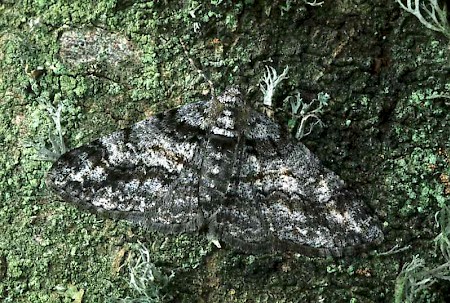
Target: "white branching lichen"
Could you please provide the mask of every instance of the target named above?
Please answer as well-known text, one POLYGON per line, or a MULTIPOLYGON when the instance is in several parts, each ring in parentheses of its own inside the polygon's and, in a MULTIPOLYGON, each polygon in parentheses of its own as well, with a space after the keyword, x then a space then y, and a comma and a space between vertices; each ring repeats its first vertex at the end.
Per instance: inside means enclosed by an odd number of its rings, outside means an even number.
POLYGON ((430 0, 426 1, 420 0, 406 0, 406 2, 403 0, 395 0, 401 7, 401 8, 417 17, 419 21, 429 29, 439 32, 443 33, 447 38, 450 38, 450 26, 447 17, 447 10, 445 2, 443 3, 442 7, 439 5, 438 0, 430 0))
POLYGON ((276 70, 273 67, 265 66, 266 70, 261 81, 260 85, 260 89, 263 94, 263 104, 268 107, 272 107, 272 101, 275 89, 279 83, 283 80, 288 79, 287 74, 289 67, 286 67, 281 75, 278 75, 276 70))
POLYGON ((316 0, 313 1, 303 0, 304 3, 311 6, 322 6, 324 2, 325 1, 319 1, 319 2, 316 0))
POLYGON ((416 296, 422 291, 429 288, 429 287, 440 279, 450 281, 450 263, 449 261, 434 268, 430 268, 426 267, 424 259, 420 258, 419 255, 414 255, 412 261, 405 264, 396 280, 395 293, 394 295, 395 303, 405 302, 410 303, 416 302, 416 296))
POLYGON ((440 280, 450 281, 450 208, 448 205, 444 205, 441 210, 437 212, 435 216, 437 227, 441 229, 441 233, 434 239, 436 250, 440 250, 441 253, 446 262, 443 263, 433 268, 430 268, 426 266, 425 260, 418 255, 414 255, 411 262, 405 264, 402 269, 396 280, 395 293, 394 292, 395 303, 411 303, 417 301, 417 297, 421 292, 430 288, 430 286, 440 280))
POLYGON ((45 109, 49 118, 53 121, 53 126, 48 131, 48 141, 50 141, 51 147, 47 148, 45 143, 43 139, 39 140, 39 142, 35 142, 29 141, 25 142, 25 146, 34 148, 36 151, 36 159, 38 160, 49 161, 54 162, 63 154, 68 150, 64 142, 62 129, 61 124, 61 113, 63 109, 63 105, 59 104, 57 108, 54 107, 49 100, 43 97, 37 99, 39 105, 45 109))
POLYGON ((310 103, 304 102, 299 92, 295 97, 290 96, 285 99, 285 104, 289 103, 291 107, 291 118, 289 122, 290 128, 298 127, 295 133, 295 137, 299 140, 310 134, 316 125, 323 126, 323 124, 319 116, 319 115, 323 113, 323 108, 328 105, 328 103, 330 96, 326 93, 320 92, 315 100, 314 98, 310 103))
POLYGON ((131 298, 120 299, 117 301, 124 303, 158 303, 164 301, 165 297, 162 293, 162 291, 167 285, 170 280, 173 276, 173 272, 169 277, 165 275, 152 263, 149 250, 141 243, 139 243, 138 251, 139 255, 137 257, 129 266, 130 279, 128 282, 129 286, 137 293, 137 297, 131 298))
POLYGON ((49 137, 52 146, 52 150, 50 152, 53 157, 58 157, 67 151, 67 148, 64 142, 61 125, 61 114, 63 107, 60 103, 56 109, 51 103, 47 101, 44 105, 47 111, 49 116, 52 120, 54 124, 55 128, 55 133, 50 132, 49 137))

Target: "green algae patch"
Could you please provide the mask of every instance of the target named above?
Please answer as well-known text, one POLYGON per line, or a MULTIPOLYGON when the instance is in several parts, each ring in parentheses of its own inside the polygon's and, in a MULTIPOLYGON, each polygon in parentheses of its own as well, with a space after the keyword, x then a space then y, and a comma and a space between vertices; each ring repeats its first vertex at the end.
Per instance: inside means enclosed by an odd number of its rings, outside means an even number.
MULTIPOLYGON (((109 1, 18 1, 0 4, 0 293, 0 300, 6 302, 107 302, 136 295, 130 287, 128 266, 137 255, 135 243, 144 242, 156 269, 172 279, 160 290, 165 299, 178 302, 288 302, 330 300, 346 302, 376 302, 392 300, 399 293, 397 276, 403 265, 418 254, 433 268, 445 262, 440 254, 435 258, 434 238, 442 231, 435 227, 434 214, 447 206, 449 195, 449 161, 448 58, 447 43, 430 33, 412 18, 399 18, 396 3, 386 5, 385 1, 357 3, 358 16, 349 1, 327 2, 320 8, 284 1, 280 5, 267 1, 187 1, 183 2, 153 1, 140 3, 109 1), (84 213, 60 201, 46 189, 44 179, 50 163, 35 160, 35 151, 23 145, 28 141, 42 141, 48 145, 48 132, 53 126, 39 100, 63 107, 61 120, 66 145, 75 147, 168 108, 210 97, 211 89, 191 64, 189 57, 212 81, 218 91, 231 84, 243 85, 252 101, 260 99, 258 84, 266 64, 281 70, 289 64, 289 79, 280 86, 274 103, 281 108, 284 98, 299 91, 308 102, 320 92, 327 92, 331 98, 323 117, 325 128, 312 133, 305 142, 329 168, 336 172, 368 202, 384 223, 386 241, 374 251, 353 258, 340 260, 308 258, 291 253, 271 255, 245 255, 228 248, 216 249, 201 236, 168 236, 84 213)), ((440 302, 449 288, 438 281, 421 296, 422 302, 440 302)), ((282 124, 289 117, 276 115, 282 124)))

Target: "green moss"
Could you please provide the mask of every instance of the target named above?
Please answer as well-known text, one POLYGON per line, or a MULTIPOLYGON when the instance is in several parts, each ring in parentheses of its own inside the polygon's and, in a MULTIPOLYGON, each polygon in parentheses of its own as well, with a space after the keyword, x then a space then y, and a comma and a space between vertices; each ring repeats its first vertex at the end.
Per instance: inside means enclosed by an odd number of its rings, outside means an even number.
MULTIPOLYGON (((426 257, 433 253, 431 241, 437 233, 433 226, 433 215, 448 199, 444 175, 450 175, 447 153, 449 132, 448 105, 435 94, 447 94, 450 86, 439 72, 448 61, 445 45, 432 37, 400 35, 391 31, 393 13, 383 2, 357 5, 348 0, 320 8, 288 6, 288 1, 281 1, 279 7, 271 1, 187 1, 181 2, 77 1, 20 1, 0 4, 0 116, 0 261, 0 300, 7 302, 71 302, 82 292, 83 302, 101 302, 131 294, 127 284, 127 254, 120 258, 121 250, 138 241, 145 242, 151 251, 152 262, 165 273, 176 272, 166 289, 177 301, 235 302, 258 301, 263 302, 318 301, 322 299, 347 302, 389 301, 394 293, 395 278, 403 259, 419 252, 426 257), (362 193, 362 198, 374 208, 386 224, 386 244, 378 248, 380 253, 397 245, 414 244, 414 249, 383 257, 364 255, 349 259, 316 259, 288 254, 246 255, 234 252, 229 247, 220 250, 213 247, 201 236, 166 236, 86 214, 50 196, 43 181, 50 164, 33 160, 34 152, 22 146, 24 139, 46 140, 51 122, 36 102, 41 99, 64 105, 63 124, 67 145, 74 147, 167 108, 209 97, 209 87, 192 67, 180 40, 185 44, 189 55, 214 83, 218 91, 231 84, 243 85, 252 102, 259 99, 257 85, 266 62, 278 67, 291 66, 290 79, 280 87, 280 105, 284 97, 300 91, 307 101, 322 90, 331 94, 330 106, 324 115, 325 130, 310 137, 305 143, 331 168, 362 193), (82 37, 96 28, 103 28, 99 43, 111 45, 123 38, 129 42, 126 58, 114 61, 102 56, 85 64, 67 57, 59 39, 64 32, 74 29, 82 37), (364 51, 367 41, 382 34, 387 44, 381 45, 391 57, 390 64, 379 71, 372 69, 372 61, 385 53, 376 53, 377 45, 371 45, 364 51), (354 9, 372 16, 359 23, 357 16, 343 16, 354 9)), ((431 302, 440 298, 438 294, 426 297, 431 302)))
POLYGON ((447 112, 441 103, 434 102, 429 97, 435 94, 431 89, 412 92, 410 97, 399 102, 403 103, 398 108, 397 118, 400 122, 393 126, 396 140, 408 148, 398 151, 398 158, 390 161, 395 173, 386 179, 386 183, 391 190, 405 192, 404 205, 401 209, 401 214, 406 215, 416 211, 431 210, 442 204, 446 199, 443 186, 437 177, 447 169, 446 160, 440 155, 442 148, 446 148, 445 135, 445 129, 448 129, 447 120, 447 112))

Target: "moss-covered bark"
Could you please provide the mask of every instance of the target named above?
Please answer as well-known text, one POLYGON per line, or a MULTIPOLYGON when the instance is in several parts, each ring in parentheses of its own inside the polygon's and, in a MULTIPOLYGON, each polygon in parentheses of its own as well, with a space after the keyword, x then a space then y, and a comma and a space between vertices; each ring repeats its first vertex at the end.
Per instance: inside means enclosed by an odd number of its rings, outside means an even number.
MULTIPOLYGON (((173 271, 174 276, 165 290, 168 300, 178 302, 385 302, 393 301, 395 280, 403 264, 419 253, 433 267, 444 261, 435 255, 432 240, 439 233, 434 224, 434 215, 449 199, 449 115, 448 98, 429 98, 435 94, 450 94, 448 42, 446 38, 423 27, 415 18, 400 10, 395 1, 326 0, 322 7, 311 7, 299 1, 31 1, 2 1, 0 14, 0 300, 6 302, 106 302, 133 294, 126 284, 128 256, 132 256, 134 242, 143 241, 150 249, 154 264, 167 274, 173 271), (276 99, 281 108, 284 97, 300 92, 306 101, 323 92, 330 94, 331 100, 323 119, 326 126, 316 131, 304 141, 329 168, 335 171, 362 196, 384 222, 386 239, 377 252, 387 251, 396 245, 410 249, 380 257, 374 253, 336 260, 304 257, 292 254, 248 255, 211 247, 203 237, 187 236, 169 237, 83 213, 59 201, 46 190, 43 178, 50 164, 33 160, 33 149, 23 147, 24 140, 45 140, 51 123, 37 101, 41 99, 64 105, 63 124, 68 145, 74 147, 167 108, 210 97, 209 86, 193 68, 185 51, 212 81, 216 92, 231 84, 249 91, 249 103, 261 100, 257 85, 267 64, 280 71, 289 65, 289 79, 280 85, 276 99)), ((439 281, 417 299, 426 302, 442 302, 450 287, 439 281)))

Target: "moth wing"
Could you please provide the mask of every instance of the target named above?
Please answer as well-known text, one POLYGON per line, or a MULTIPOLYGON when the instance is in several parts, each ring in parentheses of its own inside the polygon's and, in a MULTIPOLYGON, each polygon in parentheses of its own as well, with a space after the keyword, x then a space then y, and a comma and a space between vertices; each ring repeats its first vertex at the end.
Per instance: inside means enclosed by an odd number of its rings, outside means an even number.
POLYGON ((251 115, 249 130, 245 136, 245 146, 240 159, 238 175, 235 187, 230 190, 228 203, 217 216, 222 239, 246 251, 291 249, 307 255, 336 256, 351 254, 383 239, 383 235, 378 222, 371 214, 366 205, 345 188, 344 182, 334 173, 321 165, 320 161, 301 143, 282 135, 279 126, 263 115, 255 112, 251 115))
POLYGON ((200 224, 201 218, 198 206, 198 188, 201 160, 199 151, 205 139, 204 122, 204 110, 208 107, 207 102, 198 102, 168 111, 137 123, 128 128, 121 130, 65 153, 55 162, 47 176, 47 185, 54 190, 65 200, 80 207, 114 218, 126 219, 146 226, 171 232, 188 231, 196 230, 200 224))

